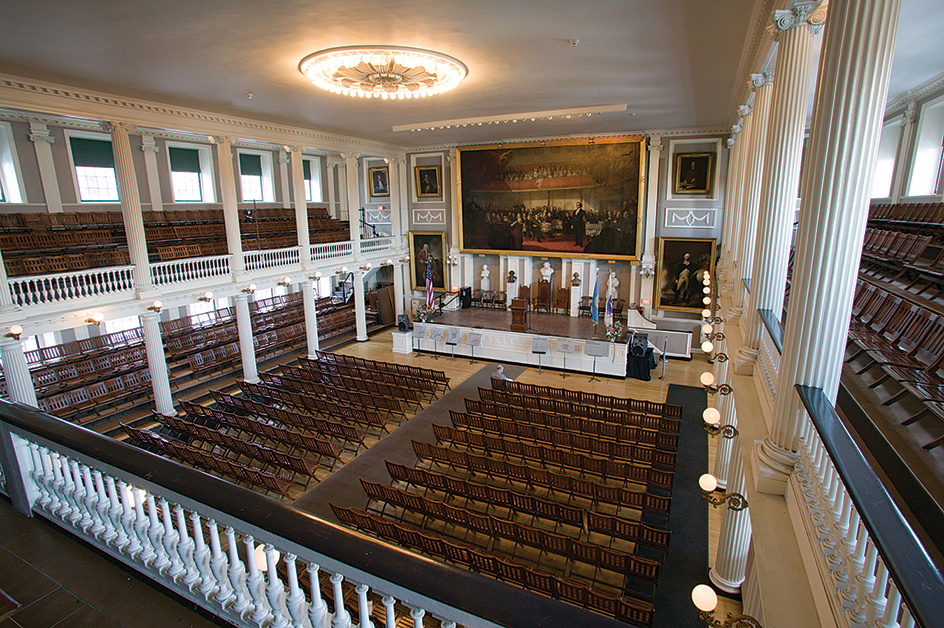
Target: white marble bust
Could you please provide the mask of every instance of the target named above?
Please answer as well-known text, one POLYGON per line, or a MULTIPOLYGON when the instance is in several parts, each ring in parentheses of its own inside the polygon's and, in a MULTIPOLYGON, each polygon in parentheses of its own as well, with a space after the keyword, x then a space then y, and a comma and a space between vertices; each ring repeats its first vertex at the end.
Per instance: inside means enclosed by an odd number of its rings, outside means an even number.
POLYGON ((541 277, 545 281, 551 282, 554 271, 549 262, 545 262, 540 270, 541 277))
POLYGON ((481 273, 481 289, 484 291, 490 290, 490 272, 487 265, 483 265, 481 273))

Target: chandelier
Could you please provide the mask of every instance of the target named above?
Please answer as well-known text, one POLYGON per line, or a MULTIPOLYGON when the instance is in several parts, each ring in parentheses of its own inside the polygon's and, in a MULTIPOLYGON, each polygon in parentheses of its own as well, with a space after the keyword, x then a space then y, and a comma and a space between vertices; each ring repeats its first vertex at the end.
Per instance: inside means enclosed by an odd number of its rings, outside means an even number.
POLYGON ((457 59, 437 52, 415 48, 388 46, 373 46, 367 47, 352 46, 326 49, 307 55, 299 64, 299 69, 316 87, 347 96, 390 99, 420 98, 445 92, 453 89, 467 76, 468 68, 457 59))

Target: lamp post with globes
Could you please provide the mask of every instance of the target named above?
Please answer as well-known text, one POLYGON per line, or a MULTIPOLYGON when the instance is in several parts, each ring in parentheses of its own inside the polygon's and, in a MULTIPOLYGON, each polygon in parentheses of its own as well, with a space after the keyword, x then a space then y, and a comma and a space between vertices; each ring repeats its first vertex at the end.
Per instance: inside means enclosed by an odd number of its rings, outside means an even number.
POLYGON ((702 583, 693 588, 691 596, 694 604, 699 611, 699 618, 712 628, 764 628, 758 620, 748 615, 730 615, 724 620, 716 619, 713 613, 717 606, 717 595, 711 587, 702 583))

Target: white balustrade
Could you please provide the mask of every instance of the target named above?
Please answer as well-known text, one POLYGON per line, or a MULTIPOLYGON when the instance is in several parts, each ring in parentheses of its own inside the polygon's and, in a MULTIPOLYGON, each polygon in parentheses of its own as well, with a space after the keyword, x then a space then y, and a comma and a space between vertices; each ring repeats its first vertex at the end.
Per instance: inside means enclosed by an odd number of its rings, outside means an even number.
POLYGON ((133 266, 115 266, 89 269, 46 275, 9 277, 8 282, 13 303, 22 307, 55 303, 134 291, 133 266))
POLYGON ((248 271, 254 271, 281 267, 291 265, 298 264, 300 259, 299 246, 285 248, 245 251, 243 252, 245 268, 248 271))
POLYGON ((179 259, 154 263, 150 264, 152 282, 158 286, 202 280, 213 277, 221 277, 231 273, 231 256, 227 255, 215 256, 179 259))
POLYGON ((386 236, 369 239, 362 239, 360 242, 360 250, 362 254, 367 255, 375 254, 389 249, 393 249, 394 239, 390 236, 386 236))
POLYGON ((353 244, 350 240, 343 242, 339 242, 316 244, 310 246, 310 261, 321 261, 345 258, 353 256, 353 244))

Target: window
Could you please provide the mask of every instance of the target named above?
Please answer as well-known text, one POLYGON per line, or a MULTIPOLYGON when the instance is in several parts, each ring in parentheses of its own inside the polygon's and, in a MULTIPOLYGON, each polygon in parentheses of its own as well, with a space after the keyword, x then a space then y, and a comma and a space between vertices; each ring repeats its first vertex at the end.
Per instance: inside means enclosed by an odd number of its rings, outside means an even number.
POLYGON ((212 173, 212 165, 209 148, 183 145, 175 145, 168 142, 167 151, 169 160, 174 202, 180 203, 191 202, 202 202, 207 203, 215 201, 212 173))
POLYGON ((0 180, 0 202, 6 202, 6 198, 4 194, 3 189, 2 180, 0 180))
POLYGON ((78 189, 80 202, 114 202, 119 200, 117 181, 113 154, 110 140, 78 136, 70 136, 69 143, 78 189))
POLYGON ((22 178, 16 153, 14 149, 14 143, 11 123, 0 122, 0 202, 13 203, 26 203, 25 190, 22 186, 22 178))
POLYGON ((110 334, 141 327, 140 319, 136 315, 117 319, 103 321, 102 326, 104 335, 110 334))
POLYGON ((246 152, 240 151, 238 155, 242 196, 242 201, 257 201, 270 202, 274 201, 274 191, 272 183, 272 175, 271 154, 263 152, 246 152))
POLYGON ((934 195, 940 191, 942 159, 942 144, 944 144, 944 98, 925 104, 921 109, 919 119, 915 152, 908 192, 908 196, 917 196, 934 195))
POLYGON ((902 119, 899 118, 886 123, 883 127, 881 135, 872 183, 871 198, 887 198, 891 196, 891 190, 902 129, 902 119))
POLYGON ((305 191, 306 201, 311 202, 323 202, 321 180, 320 161, 316 158, 303 158, 303 164, 305 191))

